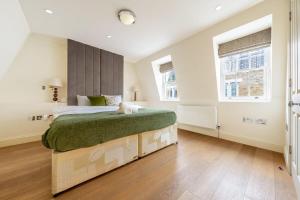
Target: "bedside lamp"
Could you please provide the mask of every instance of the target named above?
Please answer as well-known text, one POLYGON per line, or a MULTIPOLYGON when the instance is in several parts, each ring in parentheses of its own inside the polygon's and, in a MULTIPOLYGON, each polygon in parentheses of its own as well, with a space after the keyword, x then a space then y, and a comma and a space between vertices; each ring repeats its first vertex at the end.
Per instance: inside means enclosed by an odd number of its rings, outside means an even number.
POLYGON ((133 86, 132 90, 134 94, 134 101, 137 101, 137 94, 140 90, 141 89, 137 86, 133 86))
POLYGON ((49 87, 53 89, 53 99, 51 99, 55 102, 59 101, 58 100, 58 88, 63 86, 62 82, 61 80, 57 78, 52 78, 54 79, 51 79, 48 85, 49 85, 49 87))

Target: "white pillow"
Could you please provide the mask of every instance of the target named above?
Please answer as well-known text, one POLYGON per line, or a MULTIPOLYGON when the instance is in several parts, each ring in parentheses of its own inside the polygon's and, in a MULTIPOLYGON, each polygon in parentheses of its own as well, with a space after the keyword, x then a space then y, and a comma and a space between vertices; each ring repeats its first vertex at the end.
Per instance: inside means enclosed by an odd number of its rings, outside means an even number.
POLYGON ((118 106, 122 101, 122 96, 120 95, 102 95, 105 97, 107 105, 110 106, 118 106))
POLYGON ((127 114, 137 113, 140 107, 141 108, 143 107, 136 105, 132 105, 124 103, 120 103, 118 112, 122 113, 127 114))
POLYGON ((89 100, 87 96, 83 96, 77 95, 77 98, 78 106, 91 106, 90 100, 89 100))

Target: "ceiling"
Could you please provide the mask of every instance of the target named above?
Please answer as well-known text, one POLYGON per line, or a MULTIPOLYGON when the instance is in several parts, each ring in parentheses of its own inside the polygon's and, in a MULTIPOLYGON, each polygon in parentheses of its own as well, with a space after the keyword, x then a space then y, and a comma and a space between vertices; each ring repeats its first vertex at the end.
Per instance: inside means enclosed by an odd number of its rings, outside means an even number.
POLYGON ((20 0, 23 11, 32 32, 46 34, 59 37, 68 38, 120 54, 125 56, 125 60, 135 62, 159 50, 184 39, 206 28, 262 1, 263 0, 158 0, 37 0, 20 0), (131 26, 126 26, 120 23, 116 16, 118 10, 124 8, 131 9, 138 16, 135 24, 131 26), (51 9, 55 14, 50 15, 45 12, 45 9, 51 9), (215 8, 220 4, 223 8, 217 12, 215 8), (111 35, 113 38, 107 39, 106 35, 111 35))

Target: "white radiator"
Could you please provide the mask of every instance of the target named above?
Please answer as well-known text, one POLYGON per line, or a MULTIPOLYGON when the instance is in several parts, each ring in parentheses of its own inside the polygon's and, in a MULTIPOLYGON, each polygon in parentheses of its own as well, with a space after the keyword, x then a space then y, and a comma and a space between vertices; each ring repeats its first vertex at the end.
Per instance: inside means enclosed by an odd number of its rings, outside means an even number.
POLYGON ((204 128, 216 129, 217 123, 217 110, 216 106, 212 106, 192 105, 178 105, 177 108, 177 112, 178 122, 183 124, 201 127, 204 128))

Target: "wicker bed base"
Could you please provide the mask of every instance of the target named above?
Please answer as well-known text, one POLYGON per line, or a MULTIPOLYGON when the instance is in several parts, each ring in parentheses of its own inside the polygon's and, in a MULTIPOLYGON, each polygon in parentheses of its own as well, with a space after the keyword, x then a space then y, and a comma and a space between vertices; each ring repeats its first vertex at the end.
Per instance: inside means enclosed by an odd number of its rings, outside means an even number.
POLYGON ((121 138, 90 147, 64 152, 52 152, 52 194, 54 195, 59 193, 83 182, 100 175, 133 161, 152 152, 153 152, 173 143, 177 143, 177 128, 175 124, 166 128, 154 131, 145 132, 139 134, 121 138))
POLYGON ((169 145, 177 143, 177 125, 173 125, 168 127, 158 130, 141 133, 140 133, 138 137, 139 141, 139 146, 138 144, 139 150, 138 154, 140 158, 141 157, 145 156, 153 152, 163 148, 169 145))
POLYGON ((126 137, 117 139, 112 141, 87 148, 83 148, 75 150, 64 152, 52 152, 52 194, 56 194, 67 189, 72 187, 80 183, 102 174, 123 165, 132 161, 138 158, 138 136, 136 135, 126 137))

